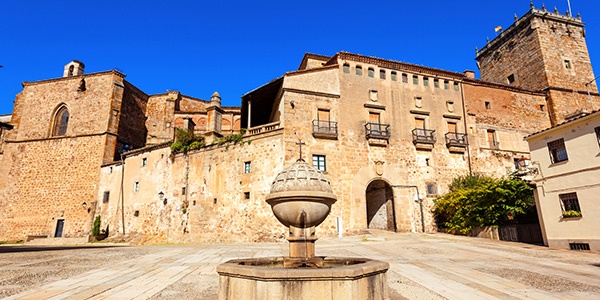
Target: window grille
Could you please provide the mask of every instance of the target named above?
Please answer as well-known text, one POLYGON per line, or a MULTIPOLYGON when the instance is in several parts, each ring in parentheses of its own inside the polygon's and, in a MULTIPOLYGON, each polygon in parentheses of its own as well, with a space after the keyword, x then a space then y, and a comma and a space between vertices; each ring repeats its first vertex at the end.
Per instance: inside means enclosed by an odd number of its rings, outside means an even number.
POLYGON ((549 151, 551 162, 552 163, 556 163, 564 161, 567 161, 568 159, 567 153, 563 138, 561 138, 561 139, 550 142, 547 144, 549 151))

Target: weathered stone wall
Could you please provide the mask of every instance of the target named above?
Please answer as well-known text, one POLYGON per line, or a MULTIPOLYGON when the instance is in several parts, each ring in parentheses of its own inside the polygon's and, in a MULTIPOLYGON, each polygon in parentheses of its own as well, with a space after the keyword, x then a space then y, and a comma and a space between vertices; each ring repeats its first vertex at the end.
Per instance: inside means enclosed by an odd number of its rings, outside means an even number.
POLYGON ((150 145, 163 143, 173 139, 174 135, 174 116, 176 104, 178 100, 181 96, 178 92, 170 91, 167 94, 153 95, 148 98, 146 113, 146 121, 145 126, 148 130, 146 144, 150 145))
MULTIPOLYGON (((148 97, 146 94, 129 83, 125 81, 124 86, 123 98, 120 108, 118 134, 118 142, 129 145, 134 149, 140 148, 144 146, 146 142, 147 130, 145 125, 146 121, 146 112, 148 97)), ((118 159, 118 153, 115 153, 115 160, 118 159)))

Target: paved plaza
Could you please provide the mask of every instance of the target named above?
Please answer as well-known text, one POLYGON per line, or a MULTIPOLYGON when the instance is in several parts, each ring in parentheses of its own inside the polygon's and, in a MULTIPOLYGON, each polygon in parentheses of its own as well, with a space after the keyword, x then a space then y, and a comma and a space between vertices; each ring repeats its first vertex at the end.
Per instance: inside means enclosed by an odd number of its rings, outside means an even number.
MULTIPOLYGON (((391 299, 600 299, 600 254, 550 249, 538 246, 440 234, 422 235, 371 231, 371 234, 341 238, 327 237, 317 241, 317 255, 327 256, 366 257, 389 262, 388 280, 391 299)), ((218 284, 217 265, 228 260, 238 258, 280 256, 287 253, 287 243, 241 243, 235 244, 144 246, 100 245, 95 244, 75 247, 0 246, 0 297, 9 299, 216 299, 218 284)))

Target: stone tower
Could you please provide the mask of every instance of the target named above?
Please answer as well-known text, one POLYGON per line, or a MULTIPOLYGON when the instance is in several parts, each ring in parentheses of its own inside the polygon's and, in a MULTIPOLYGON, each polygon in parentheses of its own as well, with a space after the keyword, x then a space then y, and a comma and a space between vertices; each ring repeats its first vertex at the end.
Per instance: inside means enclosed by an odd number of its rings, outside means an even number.
POLYGON ((513 24, 478 51, 476 58, 480 71, 482 80, 504 84, 514 85, 518 87, 534 90, 545 91, 547 95, 547 107, 552 124, 560 123, 571 116, 600 107, 600 100, 585 39, 585 28, 580 16, 574 17, 568 11, 563 15, 556 10, 548 11, 544 6, 537 10, 532 3, 531 8, 522 18, 516 19, 513 24))

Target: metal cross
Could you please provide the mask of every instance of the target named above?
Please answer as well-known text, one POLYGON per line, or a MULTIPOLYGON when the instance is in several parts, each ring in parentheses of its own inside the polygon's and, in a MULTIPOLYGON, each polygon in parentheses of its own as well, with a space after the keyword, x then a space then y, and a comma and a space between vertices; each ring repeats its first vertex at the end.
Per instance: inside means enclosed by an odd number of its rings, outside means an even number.
POLYGON ((306 145, 306 143, 303 143, 301 139, 298 140, 300 141, 294 144, 299 145, 299 148, 300 156, 298 160, 299 161, 305 161, 302 158, 302 145, 306 145))

